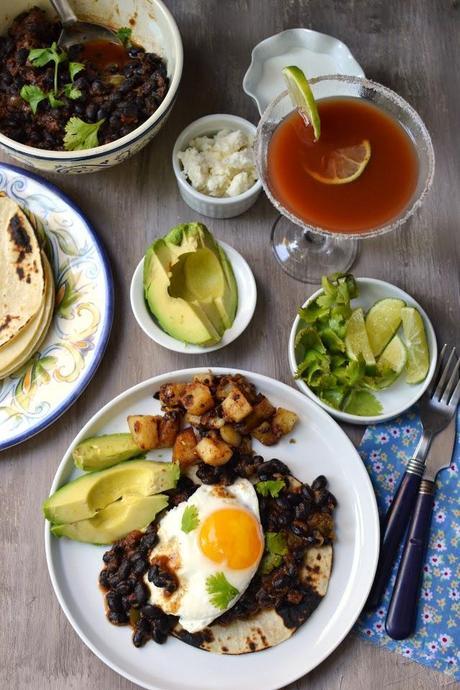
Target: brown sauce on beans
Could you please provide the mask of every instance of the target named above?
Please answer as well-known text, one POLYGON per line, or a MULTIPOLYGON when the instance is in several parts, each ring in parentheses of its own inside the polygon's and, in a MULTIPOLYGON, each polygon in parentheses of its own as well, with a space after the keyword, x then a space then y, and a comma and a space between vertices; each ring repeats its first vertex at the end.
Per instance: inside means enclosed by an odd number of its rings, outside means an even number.
POLYGON ((120 68, 127 64, 129 60, 128 52, 124 46, 109 41, 99 40, 94 41, 89 41, 84 44, 79 54, 79 61, 90 63, 99 69, 104 69, 111 65, 115 65, 120 68))

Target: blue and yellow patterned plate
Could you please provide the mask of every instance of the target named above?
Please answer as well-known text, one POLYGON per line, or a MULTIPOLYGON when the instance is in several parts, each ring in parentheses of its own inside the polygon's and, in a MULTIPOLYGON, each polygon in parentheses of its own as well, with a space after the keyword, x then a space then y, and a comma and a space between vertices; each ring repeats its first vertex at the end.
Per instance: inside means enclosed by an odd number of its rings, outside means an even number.
POLYGON ((111 271, 105 251, 90 223, 73 202, 56 187, 42 178, 14 166, 0 164, 0 190, 16 202, 29 214, 38 235, 44 243, 54 274, 56 290, 55 312, 49 332, 39 351, 17 372, 0 381, 0 451, 28 439, 50 425, 72 405, 90 381, 100 362, 107 344, 113 319, 113 284, 111 271))

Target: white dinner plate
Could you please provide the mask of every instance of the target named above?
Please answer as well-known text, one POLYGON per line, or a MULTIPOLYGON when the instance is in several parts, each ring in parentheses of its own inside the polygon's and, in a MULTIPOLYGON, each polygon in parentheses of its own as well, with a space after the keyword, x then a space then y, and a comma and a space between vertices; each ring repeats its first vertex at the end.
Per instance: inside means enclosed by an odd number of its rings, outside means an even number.
MULTIPOLYGON (((430 355, 429 369, 426 378, 418 384, 407 384, 404 379, 404 373, 387 389, 373 392, 382 405, 383 409, 382 414, 370 416, 360 416, 335 409, 320 399, 308 386, 305 382, 299 379, 295 379, 296 386, 303 392, 332 415, 341 421, 362 425, 375 424, 387 421, 402 414, 418 401, 428 387, 435 370, 437 358, 437 343, 434 329, 427 314, 418 302, 407 293, 398 287, 385 281, 372 278, 361 277, 356 279, 359 290, 359 296, 352 300, 352 308, 362 307, 366 313, 377 301, 386 298, 394 298, 401 299, 410 307, 415 307, 420 313, 424 323, 430 355)), ((298 366, 295 350, 295 336, 302 326, 298 315, 293 324, 290 335, 288 348, 289 364, 293 377, 298 366)), ((322 288, 308 298, 303 307, 320 295, 322 288)), ((402 331, 402 325, 398 332, 402 331)))
POLYGON ((219 245, 223 248, 228 259, 233 269, 238 291, 238 305, 234 321, 231 327, 225 331, 220 341, 214 345, 206 346, 201 346, 183 342, 171 336, 162 329, 148 309, 144 296, 143 280, 144 258, 140 261, 134 272, 131 283, 130 292, 131 307, 137 322, 144 332, 154 341, 167 349, 185 354, 204 354, 223 348, 239 337, 249 324, 253 316, 257 300, 257 289, 253 273, 245 259, 233 248, 224 242, 219 241, 219 245))
MULTIPOLYGON (((108 623, 104 613, 103 597, 98 587, 98 577, 105 548, 54 538, 47 523, 45 530, 46 559, 53 586, 64 613, 84 643, 105 663, 118 673, 142 687, 154 690, 273 690, 286 686, 314 668, 334 650, 351 628, 364 605, 374 577, 379 549, 379 524, 375 497, 370 480, 358 453, 342 430, 324 411, 295 389, 265 376, 242 371, 272 403, 296 411, 300 419, 293 433, 271 448, 255 444, 255 450, 267 459, 275 456, 283 460, 301 480, 310 482, 319 474, 327 475, 330 489, 339 502, 335 515, 336 540, 332 574, 327 594, 310 618, 290 639, 275 647, 257 653, 233 656, 208 653, 171 638, 162 647, 150 641, 142 650, 132 646, 130 627, 115 627, 108 623)), ((99 411, 83 428, 64 455, 51 488, 52 492, 68 480, 80 474, 73 466, 71 453, 76 444, 91 435, 127 431, 126 415, 136 413, 159 413, 161 404, 152 397, 162 383, 190 380, 193 375, 208 370, 196 368, 158 375, 124 392, 99 411)), ((236 370, 213 368, 215 374, 236 373, 236 370)), ((170 451, 161 450, 162 459, 169 459, 170 451)))

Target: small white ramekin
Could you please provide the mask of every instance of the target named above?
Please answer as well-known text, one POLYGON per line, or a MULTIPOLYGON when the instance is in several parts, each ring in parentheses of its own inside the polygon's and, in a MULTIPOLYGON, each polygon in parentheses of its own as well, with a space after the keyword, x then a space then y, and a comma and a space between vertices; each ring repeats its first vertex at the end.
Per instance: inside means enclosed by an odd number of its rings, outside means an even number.
POLYGON ((172 155, 172 163, 180 193, 186 204, 199 213, 205 216, 222 219, 238 216, 248 210, 255 202, 262 188, 261 181, 257 180, 251 188, 236 197, 213 197, 195 190, 187 180, 178 157, 178 153, 186 149, 190 141, 198 136, 209 135, 223 129, 235 130, 239 129, 255 137, 256 127, 248 121, 238 116, 226 114, 216 114, 202 117, 194 121, 183 130, 175 142, 172 155))

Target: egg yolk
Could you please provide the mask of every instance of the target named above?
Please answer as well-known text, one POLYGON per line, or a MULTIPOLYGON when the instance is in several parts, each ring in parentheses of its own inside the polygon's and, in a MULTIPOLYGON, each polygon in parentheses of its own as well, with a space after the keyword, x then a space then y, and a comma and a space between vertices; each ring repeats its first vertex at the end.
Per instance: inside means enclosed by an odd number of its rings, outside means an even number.
POLYGON ((204 555, 215 563, 226 563, 229 568, 237 570, 247 568, 257 563, 263 551, 263 538, 258 520, 250 513, 244 510, 235 508, 226 508, 215 511, 203 521, 199 535, 199 545, 204 555))

